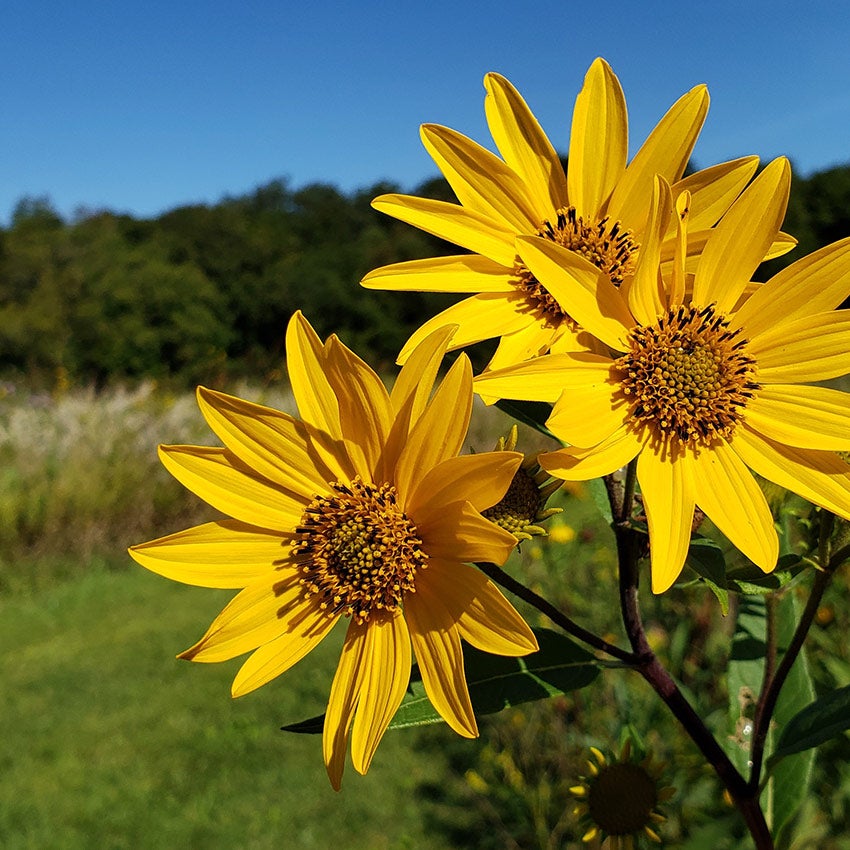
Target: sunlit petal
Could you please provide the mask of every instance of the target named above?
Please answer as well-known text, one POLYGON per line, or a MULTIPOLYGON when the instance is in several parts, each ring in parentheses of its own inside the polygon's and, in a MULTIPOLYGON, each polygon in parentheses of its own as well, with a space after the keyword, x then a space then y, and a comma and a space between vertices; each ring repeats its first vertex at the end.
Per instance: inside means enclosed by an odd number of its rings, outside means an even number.
POLYGON ((129 548, 130 554, 139 564, 160 575, 191 585, 214 588, 242 588, 258 578, 274 570, 275 566, 288 563, 287 537, 261 530, 232 519, 200 525, 129 548))
POLYGON ((642 436, 623 427, 600 444, 590 449, 580 449, 568 448, 542 454, 537 457, 541 467, 554 476, 565 481, 583 481, 609 474, 626 465, 641 451, 643 443, 642 436))
POLYGON ((485 112, 489 128, 498 149, 505 161, 524 181, 539 218, 548 218, 551 212, 567 205, 567 188, 566 179, 559 157, 525 102, 508 80, 496 73, 488 73, 483 80, 487 94, 485 101, 485 112))
POLYGON ((515 291, 516 287, 512 280, 514 271, 483 256, 473 255, 428 258, 397 263, 381 267, 370 272, 361 280, 361 285, 369 289, 458 293, 494 292, 507 293, 515 291))

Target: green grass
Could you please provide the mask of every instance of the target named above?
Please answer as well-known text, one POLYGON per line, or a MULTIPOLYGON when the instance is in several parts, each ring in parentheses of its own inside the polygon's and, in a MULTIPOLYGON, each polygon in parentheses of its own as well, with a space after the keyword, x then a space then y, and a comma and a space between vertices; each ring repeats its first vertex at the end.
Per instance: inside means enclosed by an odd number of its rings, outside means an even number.
POLYGON ((417 754, 411 733, 388 733, 366 778, 358 776, 348 765, 341 794, 333 792, 325 775, 318 736, 295 736, 278 731, 280 725, 323 711, 337 651, 333 639, 283 677, 239 701, 229 698, 229 684, 239 663, 204 665, 176 661, 175 654, 193 642, 232 593, 186 588, 129 566, 126 571, 97 571, 46 590, 0 599, 0 729, 0 844, 5 850, 63 848, 346 848, 415 848, 422 850, 447 846, 425 833, 414 790, 420 782, 434 781, 435 761, 417 754))

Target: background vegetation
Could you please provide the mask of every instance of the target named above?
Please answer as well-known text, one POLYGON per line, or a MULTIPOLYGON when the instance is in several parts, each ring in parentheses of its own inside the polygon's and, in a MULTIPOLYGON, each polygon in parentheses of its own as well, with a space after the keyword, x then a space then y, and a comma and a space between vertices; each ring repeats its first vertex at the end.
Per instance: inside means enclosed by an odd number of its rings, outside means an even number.
MULTIPOLYGON (((736 814, 726 806, 713 776, 640 679, 615 670, 581 692, 485 718, 478 742, 462 741, 442 726, 388 733, 366 779, 348 770, 340 796, 330 791, 316 738, 282 734, 277 727, 322 711, 337 653, 334 639, 285 676, 243 699, 231 702, 228 685, 239 663, 188 666, 173 657, 197 638, 230 594, 181 586, 142 571, 124 554, 127 545, 202 521, 213 514, 167 475, 156 460, 156 442, 212 442, 188 386, 201 380, 257 401, 292 410, 282 364, 282 333, 291 311, 302 308, 322 334, 336 331, 374 364, 388 366, 412 328, 447 302, 436 296, 367 292, 356 285, 363 273, 380 264, 457 250, 370 210, 369 200, 386 185, 348 196, 321 184, 294 191, 277 180, 245 196, 181 209, 144 221, 109 212, 84 212, 64 222, 45 199, 24 199, 0 241, 0 691, 0 846, 17 850, 171 847, 462 850, 548 850, 579 846, 568 789, 584 771, 588 745, 615 750, 625 724, 666 765, 664 781, 678 788, 663 833, 669 846, 703 850, 746 847, 736 814)), ((609 530, 582 490, 559 494, 565 513, 553 521, 550 539, 527 542, 508 565, 584 624, 622 642, 616 607, 616 574, 609 530)), ((707 588, 695 585, 644 600, 652 639, 721 740, 731 738, 724 676, 736 611, 724 618, 707 588)), ((796 819, 792 849, 850 850, 850 742, 843 736, 818 752, 812 794, 796 819)), ((771 269, 850 232, 849 165, 795 182, 785 228, 800 239, 800 248, 771 269)), ((819 615, 809 658, 818 690, 850 685, 850 591, 841 573, 819 615)), ((509 423, 498 411, 477 406, 468 447, 487 450, 509 423)), ((415 193, 450 198, 444 183, 434 180, 415 193)), ((523 451, 542 447, 527 430, 520 432, 523 451)))

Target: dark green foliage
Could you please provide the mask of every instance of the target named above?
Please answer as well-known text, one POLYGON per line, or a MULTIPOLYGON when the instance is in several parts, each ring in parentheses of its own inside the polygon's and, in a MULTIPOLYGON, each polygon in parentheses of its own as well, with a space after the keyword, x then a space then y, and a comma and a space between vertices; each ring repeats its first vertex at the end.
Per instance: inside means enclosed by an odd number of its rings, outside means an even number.
MULTIPOLYGON (((300 308, 323 336, 334 332, 377 368, 390 364, 413 329, 452 302, 440 294, 366 291, 357 284, 370 269, 398 261, 458 252, 458 248, 370 209, 371 198, 398 188, 384 183, 347 196, 328 184, 314 184, 295 190, 276 179, 243 196, 223 199, 219 204, 181 207, 148 221, 108 212, 85 214, 65 223, 45 197, 25 197, 16 205, 9 229, 0 232, 0 377, 23 376, 49 385, 58 374, 74 380, 104 382, 131 377, 172 377, 185 384, 237 375, 275 376, 282 366, 284 329, 290 315, 300 308)), ((784 228, 800 240, 797 250, 764 266, 756 277, 761 280, 802 255, 850 234, 850 166, 842 166, 794 182, 784 228)), ((434 178, 414 190, 417 195, 453 202, 452 190, 442 178, 434 178)))

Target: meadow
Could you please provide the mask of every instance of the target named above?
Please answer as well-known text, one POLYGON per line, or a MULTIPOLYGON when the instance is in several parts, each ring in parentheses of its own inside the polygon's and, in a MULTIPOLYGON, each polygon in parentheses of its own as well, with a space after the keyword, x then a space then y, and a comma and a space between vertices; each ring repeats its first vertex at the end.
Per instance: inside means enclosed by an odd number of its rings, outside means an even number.
MULTIPOLYGON (((451 848, 556 848, 579 846, 568 789, 584 771, 588 746, 614 749, 622 728, 632 728, 665 766, 665 782, 678 788, 663 832, 668 845, 699 850, 746 846, 736 814, 724 804, 717 782, 641 681, 614 670, 581 692, 503 712, 482 723, 482 737, 474 743, 460 740, 441 725, 388 733, 366 778, 347 770, 341 794, 332 791, 325 775, 318 737, 282 733, 280 727, 324 710, 340 637, 338 633, 283 677, 239 700, 231 700, 228 686, 240 662, 196 666, 175 659, 176 653, 193 643, 232 593, 186 587, 146 572, 126 556, 126 546, 211 518, 213 513, 171 479, 156 460, 156 442, 213 443, 192 396, 146 383, 131 389, 64 389, 36 396, 8 384, 0 401, 0 654, 0 848, 312 848, 447 850, 451 848)), ((550 522, 550 539, 527 541, 508 567, 564 607, 576 620, 622 642, 615 600, 616 577, 608 530, 585 491, 558 494, 564 513, 550 522)), ((718 737, 728 737, 725 683, 721 675, 736 611, 724 618, 709 590, 695 585, 643 602, 655 649, 677 674, 718 737)), ((841 737, 818 754, 812 789, 786 847, 850 849, 850 744, 841 737)), ((846 577, 840 576, 819 614, 810 657, 815 685, 850 685, 850 664, 844 638, 850 625, 846 577)), ((504 413, 478 406, 468 447, 486 451, 510 424, 504 413)), ((279 384, 265 387, 233 386, 226 390, 291 411, 288 389, 279 384)), ((540 439, 523 429, 520 449, 540 448, 540 439)), ((534 625, 549 625, 520 605, 534 625)))

